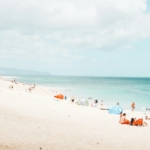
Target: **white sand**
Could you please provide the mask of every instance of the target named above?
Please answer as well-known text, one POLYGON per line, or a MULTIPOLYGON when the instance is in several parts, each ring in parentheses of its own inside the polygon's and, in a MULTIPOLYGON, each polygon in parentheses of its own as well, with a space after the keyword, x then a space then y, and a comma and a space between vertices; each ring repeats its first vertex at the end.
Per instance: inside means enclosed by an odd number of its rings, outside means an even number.
MULTIPOLYGON (((14 89, 12 91, 7 87, 12 84, 7 81, 0 79, 0 150, 67 150, 111 150, 109 149, 118 150, 139 150, 141 149, 146 150, 150 149, 149 141, 150 131, 150 120, 146 122, 149 124, 149 126, 145 127, 138 127, 126 125, 119 125, 119 115, 112 115, 108 114, 108 111, 102 111, 97 108, 93 108, 84 106, 78 106, 67 101, 54 101, 53 97, 53 93, 47 91, 40 87, 36 87, 36 89, 32 91, 32 93, 25 92, 26 85, 14 85, 14 89)), ((127 118, 136 117, 142 117, 143 113, 141 112, 136 112, 126 111, 127 115, 127 118)))

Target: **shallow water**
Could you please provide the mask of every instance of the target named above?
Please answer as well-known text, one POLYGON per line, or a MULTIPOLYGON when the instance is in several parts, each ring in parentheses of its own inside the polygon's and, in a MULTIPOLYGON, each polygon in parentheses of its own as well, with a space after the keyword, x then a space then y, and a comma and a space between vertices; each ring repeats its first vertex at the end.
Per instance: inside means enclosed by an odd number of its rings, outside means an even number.
POLYGON ((142 107, 146 107, 150 108, 150 78, 145 78, 115 77, 94 77, 72 76, 18 76, 14 78, 21 82, 29 83, 33 83, 39 85, 45 86, 49 88, 50 87, 51 87, 56 90, 57 89, 61 89, 65 92, 66 96, 72 96, 72 95, 77 98, 85 98, 92 97, 92 99, 104 100, 104 104, 108 106, 113 105, 115 105, 118 101, 122 107, 123 106, 124 109, 131 109, 131 103, 134 101, 136 105, 136 109, 138 110, 142 110, 142 107))

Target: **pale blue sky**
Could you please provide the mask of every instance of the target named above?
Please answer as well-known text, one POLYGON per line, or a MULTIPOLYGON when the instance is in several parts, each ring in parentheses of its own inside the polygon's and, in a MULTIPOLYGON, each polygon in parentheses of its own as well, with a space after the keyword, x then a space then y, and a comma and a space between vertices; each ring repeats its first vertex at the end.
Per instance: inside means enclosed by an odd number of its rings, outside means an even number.
POLYGON ((99 0, 94 0, 85 4, 85 0, 75 1, 72 0, 69 2, 61 0, 60 3, 50 2, 46 0, 42 2, 37 0, 22 2, 18 0, 10 1, 11 0, 5 1, 0 0, 0 12, 1 16, 0 25, 0 67, 14 68, 48 72, 55 75, 72 75, 107 76, 135 76, 150 77, 150 71, 149 67, 150 63, 150 14, 150 0, 146 4, 145 0, 117 0, 111 1, 99 0))
POLYGON ((150 1, 148 0, 147 1, 147 11, 150 12, 150 1))

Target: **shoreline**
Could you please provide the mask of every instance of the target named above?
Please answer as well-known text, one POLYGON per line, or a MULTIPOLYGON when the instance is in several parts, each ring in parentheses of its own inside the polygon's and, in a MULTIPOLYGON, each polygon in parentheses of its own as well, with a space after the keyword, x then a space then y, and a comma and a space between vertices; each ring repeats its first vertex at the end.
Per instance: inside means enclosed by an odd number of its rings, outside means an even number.
MULTIPOLYGON (((142 149, 147 150, 149 149, 149 143, 144 141, 149 140, 150 126, 150 120, 146 121, 149 125, 146 127, 138 127, 127 125, 121 125, 119 122, 119 115, 108 114, 108 111, 98 109, 93 107, 79 106, 75 104, 70 103, 70 101, 62 100, 58 101, 54 100, 53 95, 45 90, 38 86, 30 93, 25 91, 26 85, 19 84, 15 85, 13 90, 9 89, 10 81, 0 80, 0 127, 1 131, 0 144, 0 149, 5 150, 24 150, 28 149, 31 150, 35 149, 40 150, 48 150, 52 149, 59 150, 61 149, 70 150, 93 150, 93 149, 97 150, 101 149, 108 150, 110 149, 115 150, 121 149, 126 150, 142 149)), ((140 118, 143 116, 143 112, 131 112, 131 110, 124 110, 127 115, 127 120, 133 117, 140 118)))
MULTIPOLYGON (((66 90, 65 89, 67 88, 61 87, 53 87, 41 85, 36 84, 36 87, 38 87, 42 89, 46 92, 48 92, 51 96, 52 94, 54 99, 54 95, 61 94, 65 95, 66 97, 67 96, 67 99, 67 101, 70 101, 71 97, 71 94, 68 98, 67 93, 66 95, 66 90), (50 90, 57 91, 57 93, 55 92, 50 92, 52 91, 50 90)), ((0 76, 0 79, 5 81, 9 81, 8 82, 12 80, 14 80, 14 78, 12 78, 17 76, 0 76), (6 80, 9 79, 11 80, 6 80)), ((150 114, 150 111, 149 110, 145 110, 141 109, 142 110, 136 110, 136 109, 133 111, 138 112, 146 113, 150 114)), ((131 111, 131 109, 124 109, 122 105, 121 107, 122 107, 124 111, 131 111)), ((80 96, 80 97, 78 96, 76 99, 78 100, 82 98, 84 98, 80 96)), ((88 99, 90 103, 94 101, 94 99, 91 100, 91 102, 88 98, 87 101, 88 99)), ((29 84, 30 85, 33 85, 30 83, 23 83, 27 85, 29 84)), ((108 107, 114 106, 114 104, 110 105, 108 107)), ((98 100, 99 102, 100 105, 100 100, 98 100)), ((22 83, 19 81, 18 81, 18 82, 22 83)))

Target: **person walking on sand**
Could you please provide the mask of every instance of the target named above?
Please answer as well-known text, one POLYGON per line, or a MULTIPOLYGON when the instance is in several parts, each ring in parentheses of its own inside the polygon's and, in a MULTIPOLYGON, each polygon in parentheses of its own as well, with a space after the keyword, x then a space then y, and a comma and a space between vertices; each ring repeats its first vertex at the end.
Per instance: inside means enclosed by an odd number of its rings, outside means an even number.
POLYGON ((132 113, 133 112, 135 108, 135 104, 134 101, 131 105, 132 109, 132 113))

